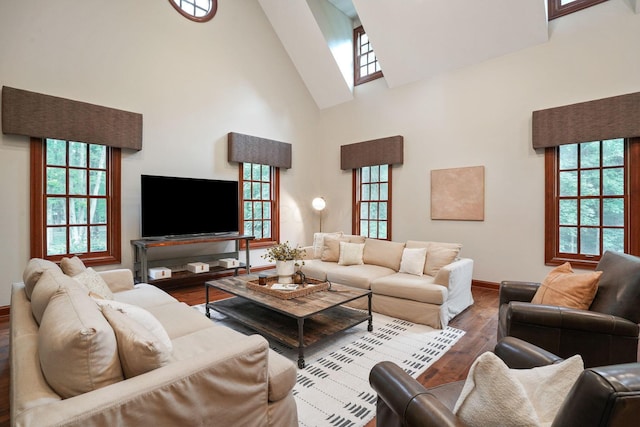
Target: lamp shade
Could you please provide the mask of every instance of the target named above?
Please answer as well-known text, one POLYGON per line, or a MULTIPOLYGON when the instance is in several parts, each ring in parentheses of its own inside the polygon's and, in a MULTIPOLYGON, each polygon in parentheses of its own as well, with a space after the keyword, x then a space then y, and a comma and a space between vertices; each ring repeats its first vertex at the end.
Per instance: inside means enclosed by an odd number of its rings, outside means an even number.
POLYGON ((326 206, 326 202, 324 198, 320 197, 317 197, 313 199, 312 204, 313 208, 318 211, 320 211, 324 210, 326 206))

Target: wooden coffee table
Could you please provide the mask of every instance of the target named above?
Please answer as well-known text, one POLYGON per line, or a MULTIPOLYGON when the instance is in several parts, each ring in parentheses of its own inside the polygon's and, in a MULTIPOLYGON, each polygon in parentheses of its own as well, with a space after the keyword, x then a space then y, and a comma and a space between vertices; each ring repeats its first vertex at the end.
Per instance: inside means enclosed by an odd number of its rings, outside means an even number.
POLYGON ((210 318, 210 309, 220 312, 263 335, 291 348, 298 348, 298 368, 305 368, 304 352, 305 348, 325 338, 368 320, 368 331, 373 331, 371 308, 371 291, 332 283, 330 289, 291 299, 283 299, 250 289, 246 285, 246 281, 257 279, 257 276, 239 276, 205 282, 206 304, 206 315, 210 318), (363 297, 368 297, 368 312, 348 308, 342 305, 363 297), (235 297, 209 302, 209 288, 218 289, 234 295, 235 297))

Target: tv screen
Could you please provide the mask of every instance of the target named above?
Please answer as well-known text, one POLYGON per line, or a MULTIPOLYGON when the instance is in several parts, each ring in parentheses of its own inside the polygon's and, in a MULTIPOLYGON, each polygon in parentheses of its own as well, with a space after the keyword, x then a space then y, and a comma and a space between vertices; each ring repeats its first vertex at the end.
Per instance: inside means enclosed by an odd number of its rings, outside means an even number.
POLYGON ((141 225, 142 237, 158 237, 167 236, 234 233, 239 231, 238 204, 238 181, 230 181, 146 175, 141 175, 141 225))

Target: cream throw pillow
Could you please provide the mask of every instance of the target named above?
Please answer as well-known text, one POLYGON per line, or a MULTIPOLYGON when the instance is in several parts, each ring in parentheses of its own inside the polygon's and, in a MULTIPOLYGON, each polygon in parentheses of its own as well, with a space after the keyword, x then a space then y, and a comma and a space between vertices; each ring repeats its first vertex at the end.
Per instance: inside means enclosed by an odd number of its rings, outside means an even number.
POLYGON ((427 252, 427 248, 405 248, 403 251, 399 272, 402 273, 406 273, 419 276, 422 276, 424 269, 426 256, 427 252))
POLYGON ((102 307, 102 311, 115 333, 118 346, 118 352, 125 378, 130 378, 163 366, 169 363, 171 353, 164 344, 153 335, 150 331, 130 317, 120 311, 106 305, 102 307))
POLYGON ((500 426, 538 426, 551 423, 571 388, 584 368, 582 359, 578 354, 557 364, 521 370, 509 369, 501 359, 491 352, 486 352, 479 356, 472 365, 461 393, 454 407, 454 413, 471 427, 500 426))
POLYGON ((364 243, 360 244, 359 243, 339 242, 340 250, 338 264, 347 266, 350 265, 359 265, 363 264, 363 259, 364 243))
POLYGON ((23 272, 23 281, 25 285, 25 294, 30 301, 32 292, 42 274, 47 270, 53 270, 59 272, 63 272, 58 265, 51 261, 38 258, 33 258, 29 260, 23 272))
POLYGON ((77 255, 71 258, 65 257, 61 258, 60 267, 65 274, 69 276, 75 276, 85 271, 86 268, 83 262, 77 255))
POLYGON ((603 271, 596 271, 579 274, 574 273, 569 261, 551 270, 548 274, 536 292, 531 302, 534 304, 542 304, 559 306, 587 310, 590 306, 596 294, 600 277, 603 271))
POLYGON ((32 313, 37 323, 40 324, 45 311, 51 299, 61 287, 74 287, 88 294, 85 288, 76 281, 59 270, 51 269, 43 272, 32 292, 31 299, 31 307, 32 313))
POLYGON ((340 253, 340 242, 349 242, 348 238, 344 237, 326 236, 324 239, 324 244, 322 253, 321 260, 327 262, 338 262, 340 253))
POLYGON ((112 300, 94 298, 94 300, 99 307, 102 308, 104 314, 104 307, 109 307, 120 312, 129 317, 146 329, 171 352, 173 349, 172 343, 165 329, 157 318, 148 311, 140 307, 130 304, 118 301, 112 300))
POLYGON ((68 398, 110 385, 122 380, 123 376, 119 358, 116 337, 112 328, 84 289, 73 286, 62 286, 51 298, 44 312, 38 333, 38 354, 43 375, 51 388, 63 398, 68 398))
POLYGON ((445 243, 430 242, 427 251, 425 267, 425 274, 435 277, 441 268, 453 262, 458 256, 462 245, 445 243))
POLYGON ((92 267, 87 268, 81 273, 72 277, 75 280, 81 284, 91 292, 98 295, 103 298, 112 300, 114 298, 112 292, 106 282, 102 278, 92 267))

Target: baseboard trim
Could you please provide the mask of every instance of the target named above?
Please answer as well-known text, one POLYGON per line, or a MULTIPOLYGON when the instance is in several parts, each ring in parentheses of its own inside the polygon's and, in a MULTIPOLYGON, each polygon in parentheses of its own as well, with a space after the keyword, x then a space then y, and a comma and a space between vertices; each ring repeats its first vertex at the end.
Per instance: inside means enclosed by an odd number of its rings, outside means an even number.
POLYGON ((472 279, 472 285, 473 287, 489 289, 495 290, 499 290, 500 286, 500 284, 495 282, 483 281, 474 279, 473 281, 472 279))

